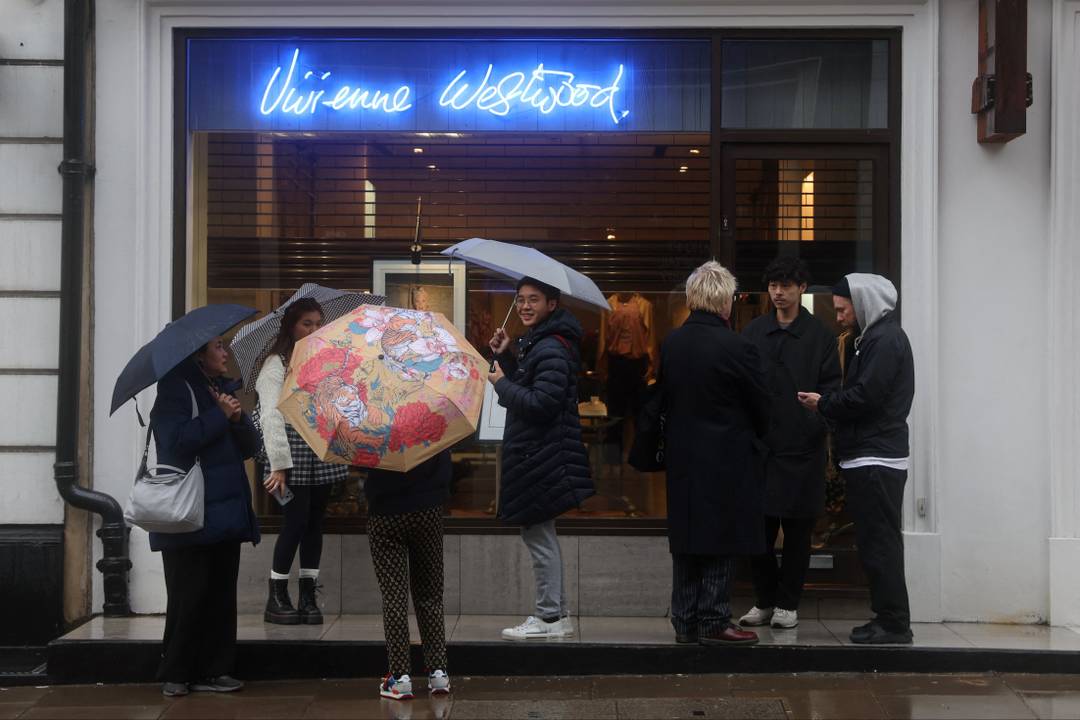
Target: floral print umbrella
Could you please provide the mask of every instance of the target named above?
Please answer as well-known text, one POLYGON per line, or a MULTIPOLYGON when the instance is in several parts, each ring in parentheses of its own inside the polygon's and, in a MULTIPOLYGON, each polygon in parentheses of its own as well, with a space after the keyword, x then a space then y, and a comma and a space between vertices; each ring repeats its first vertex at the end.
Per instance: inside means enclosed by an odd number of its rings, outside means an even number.
POLYGON ((443 314, 365 304, 296 343, 278 409, 324 461, 371 468, 376 467, 405 472, 476 431, 486 382, 486 361, 443 314))

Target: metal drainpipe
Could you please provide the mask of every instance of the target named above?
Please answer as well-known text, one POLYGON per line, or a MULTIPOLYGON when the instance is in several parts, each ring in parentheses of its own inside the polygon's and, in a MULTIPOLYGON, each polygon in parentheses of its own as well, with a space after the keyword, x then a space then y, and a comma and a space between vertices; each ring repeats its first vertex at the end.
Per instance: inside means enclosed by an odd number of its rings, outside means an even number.
POLYGON ((74 507, 101 515, 103 522, 96 534, 102 539, 103 556, 96 566, 104 575, 104 616, 111 617, 130 615, 127 574, 131 567, 127 549, 128 531, 120 505, 111 495, 80 487, 78 462, 83 295, 84 246, 87 236, 87 191, 95 169, 88 159, 87 146, 91 122, 87 96, 93 80, 92 41, 94 9, 93 0, 65 0, 64 52, 63 160, 58 169, 63 178, 59 367, 54 479, 61 497, 74 507))

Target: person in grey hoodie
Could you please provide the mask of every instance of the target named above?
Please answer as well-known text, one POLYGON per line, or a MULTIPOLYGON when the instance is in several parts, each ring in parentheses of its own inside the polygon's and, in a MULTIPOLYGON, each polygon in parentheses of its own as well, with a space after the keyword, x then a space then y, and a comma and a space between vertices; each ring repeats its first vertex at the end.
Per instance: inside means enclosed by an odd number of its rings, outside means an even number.
POLYGON ((914 394, 914 363, 910 343, 896 316, 897 292, 890 280, 875 274, 852 273, 832 288, 838 324, 856 335, 855 341, 849 347, 844 380, 840 390, 824 393, 798 392, 799 401, 808 409, 815 410, 834 425, 835 451, 846 487, 847 505, 854 521, 861 564, 869 580, 874 620, 851 631, 851 641, 861 644, 910 644, 913 640, 905 576, 902 528, 902 505, 909 461, 908 417, 914 394))

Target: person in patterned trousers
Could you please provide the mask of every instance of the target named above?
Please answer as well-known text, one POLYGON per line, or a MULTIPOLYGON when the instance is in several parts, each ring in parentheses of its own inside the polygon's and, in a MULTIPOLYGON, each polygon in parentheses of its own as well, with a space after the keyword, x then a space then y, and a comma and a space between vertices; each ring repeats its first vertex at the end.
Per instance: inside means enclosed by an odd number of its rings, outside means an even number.
POLYGON ((410 590, 419 628, 430 693, 436 695, 450 693, 444 623, 443 506, 448 499, 452 469, 450 451, 446 450, 406 473, 377 469, 370 471, 364 489, 368 504, 368 535, 375 572, 383 600, 384 631, 390 670, 380 683, 380 696, 397 700, 412 699, 408 603, 410 590))
POLYGON ((265 451, 264 486, 268 492, 280 498, 286 497, 286 486, 294 496, 283 505, 284 523, 275 544, 264 621, 275 624, 323 624, 323 617, 315 596, 321 560, 324 515, 334 486, 347 480, 348 467, 321 461, 294 428, 287 423, 277 407, 290 357, 296 342, 312 333, 321 326, 325 314, 318 302, 310 298, 302 298, 289 305, 285 311, 280 330, 259 368, 256 384, 259 402, 258 413, 265 451), (300 559, 298 608, 293 607, 287 588, 290 569, 299 550, 300 559))

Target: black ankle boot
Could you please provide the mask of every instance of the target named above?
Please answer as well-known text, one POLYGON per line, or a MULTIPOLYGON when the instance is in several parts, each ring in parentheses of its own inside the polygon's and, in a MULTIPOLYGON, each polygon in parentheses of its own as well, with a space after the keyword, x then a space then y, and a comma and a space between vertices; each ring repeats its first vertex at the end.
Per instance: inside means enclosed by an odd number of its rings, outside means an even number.
POLYGON ((269 582, 269 594, 263 621, 275 624, 291 625, 300 624, 300 614, 293 606, 287 590, 288 579, 279 580, 271 578, 269 582))
POLYGON ((318 587, 316 578, 310 578, 300 577, 300 583, 299 600, 298 600, 300 623, 305 624, 318 625, 323 623, 323 616, 317 604, 316 592, 318 587))

